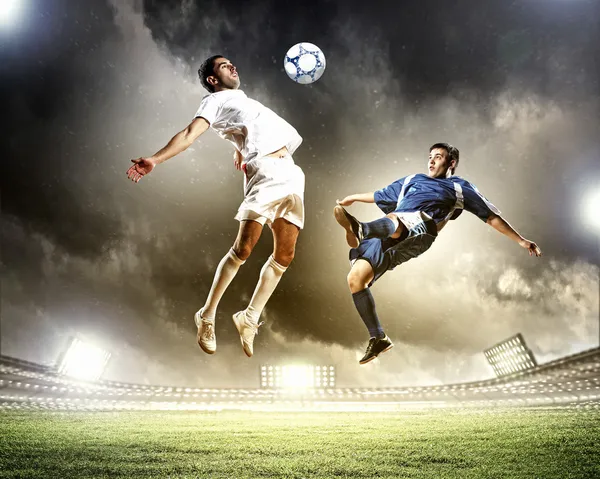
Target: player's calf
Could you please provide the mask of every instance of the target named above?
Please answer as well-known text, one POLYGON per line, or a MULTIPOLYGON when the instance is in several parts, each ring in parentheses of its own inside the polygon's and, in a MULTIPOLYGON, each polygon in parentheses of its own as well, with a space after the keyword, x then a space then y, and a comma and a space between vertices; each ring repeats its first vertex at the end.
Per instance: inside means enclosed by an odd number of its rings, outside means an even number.
POLYGON ((379 238, 384 239, 393 236, 397 231, 399 227, 399 222, 395 216, 391 215, 366 223, 361 223, 363 233, 365 238, 379 238))

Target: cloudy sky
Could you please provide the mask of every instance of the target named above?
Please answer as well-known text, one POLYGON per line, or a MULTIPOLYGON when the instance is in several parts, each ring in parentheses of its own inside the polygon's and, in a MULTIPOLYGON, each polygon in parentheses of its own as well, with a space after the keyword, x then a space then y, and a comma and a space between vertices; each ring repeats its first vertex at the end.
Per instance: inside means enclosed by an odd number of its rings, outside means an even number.
MULTIPOLYGON (((3 104, 1 354, 52 364, 73 335, 97 344, 113 353, 106 378, 143 383, 235 387, 257 387, 258 365, 294 363, 336 364, 339 386, 383 386, 453 382, 492 377, 482 350, 521 331, 540 363, 598 345, 600 239, 585 205, 587 194, 600 188, 600 5, 594 0, 533 0, 481 2, 387 1, 240 2, 187 0, 153 1, 117 0, 23 0, 19 16, 0 22, 1 100, 3 104), (217 316, 218 352, 208 357, 195 344, 194 312, 203 304, 217 264, 233 242, 239 225, 233 218, 242 197, 243 177, 232 167, 232 147, 209 131, 184 153, 162 165, 136 185, 125 178, 131 158, 151 155, 190 122, 204 93, 195 73, 202 60, 215 53, 226 55, 239 69, 243 90, 291 122, 305 139, 294 158, 306 173, 306 227, 300 235, 296 258, 267 306, 252 360, 244 356, 230 315, 246 306, 273 241, 268 230, 224 297, 217 316), (372 288, 381 321, 397 347, 368 366, 357 365, 369 336, 354 308, 346 283, 348 264, 344 236, 331 215, 336 199, 351 193, 373 191, 405 175, 424 171, 430 144, 440 141, 450 141, 462 151, 458 173, 476 184, 522 234, 540 245, 545 255, 537 260, 469 213, 447 226, 429 252, 389 273, 372 288), (319 44, 327 58, 327 71, 316 84, 295 85, 282 70, 286 49, 301 40, 319 44)), ((381 215, 373 204, 351 207, 359 218, 374 219, 381 215)))

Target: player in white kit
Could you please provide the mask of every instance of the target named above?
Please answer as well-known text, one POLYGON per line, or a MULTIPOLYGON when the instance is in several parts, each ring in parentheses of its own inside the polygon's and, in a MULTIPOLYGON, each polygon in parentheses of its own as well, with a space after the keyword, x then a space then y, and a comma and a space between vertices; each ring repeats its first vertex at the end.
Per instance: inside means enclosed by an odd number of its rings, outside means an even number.
POLYGON ((227 59, 220 55, 215 55, 206 60, 199 69, 198 74, 204 86, 210 93, 203 98, 193 121, 183 130, 175 135, 166 146, 150 157, 135 159, 126 174, 132 181, 137 182, 157 165, 185 150, 210 127, 235 146, 234 166, 244 172, 244 198, 235 217, 240 223, 238 234, 233 246, 225 255, 218 265, 206 303, 195 315, 195 322, 198 328, 197 339, 200 346, 206 353, 213 354, 216 350, 215 322, 216 310, 221 298, 240 267, 250 255, 261 234, 264 224, 270 225, 274 239, 274 251, 262 268, 252 297, 246 309, 233 315, 233 320, 239 333, 243 349, 248 357, 253 356, 253 341, 260 325, 259 318, 264 307, 293 258, 298 235, 304 224, 304 173, 294 162, 292 155, 303 140, 292 126, 264 105, 247 97, 239 88, 240 82, 236 67, 227 59))

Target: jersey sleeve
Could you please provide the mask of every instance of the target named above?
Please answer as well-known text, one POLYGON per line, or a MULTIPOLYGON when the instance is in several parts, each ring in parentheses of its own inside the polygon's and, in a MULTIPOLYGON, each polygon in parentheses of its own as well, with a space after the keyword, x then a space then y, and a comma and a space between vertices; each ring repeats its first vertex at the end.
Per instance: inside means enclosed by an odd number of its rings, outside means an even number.
POLYGON ((212 125, 217 119, 219 115, 221 107, 221 103, 218 98, 214 95, 209 94, 203 98, 199 107, 195 115, 195 118, 201 117, 205 119, 212 125))
POLYGON ((500 215, 501 213, 491 202, 480 193, 476 186, 468 182, 463 185, 464 209, 475 215, 484 221, 487 221, 491 215, 500 215))
POLYGON ((381 189, 374 192, 374 197, 376 205, 385 213, 387 214, 395 211, 400 194, 406 177, 404 177, 381 189))

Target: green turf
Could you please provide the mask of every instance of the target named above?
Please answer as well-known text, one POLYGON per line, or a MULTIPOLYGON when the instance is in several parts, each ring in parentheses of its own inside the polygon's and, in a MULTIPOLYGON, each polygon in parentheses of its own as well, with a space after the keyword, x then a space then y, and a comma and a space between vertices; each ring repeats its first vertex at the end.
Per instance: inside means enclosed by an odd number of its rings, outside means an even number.
POLYGON ((55 478, 65 479, 79 477, 262 478, 538 478, 543 479, 600 478, 600 410, 582 411, 559 409, 514 409, 510 410, 444 410, 388 413, 306 413, 212 412, 54 412, 0 411, 0 477, 55 478))

